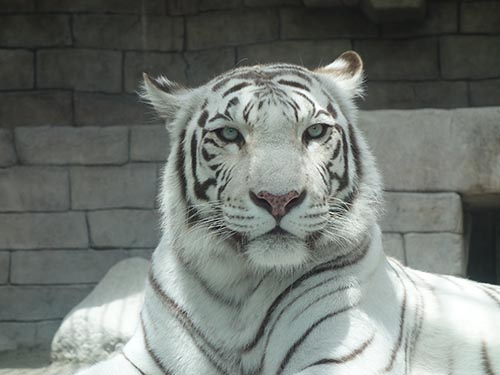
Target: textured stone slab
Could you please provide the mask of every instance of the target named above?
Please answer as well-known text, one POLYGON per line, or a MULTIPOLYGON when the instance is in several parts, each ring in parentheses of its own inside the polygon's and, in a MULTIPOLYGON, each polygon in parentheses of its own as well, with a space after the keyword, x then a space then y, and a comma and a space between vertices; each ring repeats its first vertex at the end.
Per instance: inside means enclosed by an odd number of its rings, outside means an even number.
POLYGON ((478 36, 464 35, 462 36, 453 36, 443 37, 440 41, 440 56, 442 76, 448 79, 454 79, 467 78, 472 79, 495 78, 500 77, 500 64, 497 63, 500 59, 500 36, 490 36, 484 35, 478 36))
MULTIPOLYGON (((9 278, 10 260, 10 253, 5 251, 0 251, 0 284, 4 284, 8 282, 9 278)), ((2 350, 0 347, 0 351, 2 350)), ((1 348, 1 343, 0 346, 1 348)))
POLYGON ((119 0, 73 0, 69 1, 65 0, 37 0, 37 10, 44 12, 66 12, 77 13, 81 12, 98 13, 135 13, 133 14, 152 13, 163 14, 165 10, 165 5, 164 1, 160 0, 127 1, 119 0))
POLYGON ((95 248, 150 248, 157 246, 159 239, 159 216, 157 212, 153 210, 105 210, 87 213, 92 244, 95 248))
POLYGON ((35 10, 35 0, 0 0, 0 13, 21 12, 29 12, 35 10))
MULTIPOLYGON (((4 374, 5 368, 9 367, 10 358, 6 358, 4 351, 20 350, 18 348, 30 348, 34 347, 45 348, 49 347, 51 340, 60 324, 60 320, 49 320, 51 321, 31 322, 0 322, 0 374, 4 374)), ((26 367, 30 367, 29 363, 31 358, 25 358, 23 363, 26 367)), ((38 361, 34 364, 43 365, 43 361, 38 361)))
POLYGON ((74 375, 80 368, 85 367, 85 364, 81 364, 65 362, 56 362, 50 365, 50 355, 46 349, 37 348, 32 350, 28 349, 4 352, 0 352, 0 362, 3 366, 0 370, 0 375, 74 375))
POLYGON ((103 250, 99 251, 91 250, 38 250, 34 251, 17 251, 12 253, 11 278, 11 282, 18 285, 27 284, 61 284, 94 283, 99 282, 108 270, 116 263, 130 256, 128 252, 121 250, 103 250))
POLYGON ((76 303, 80 301, 91 291, 92 287, 86 286, 4 286, 0 288, 0 301, 2 301, 2 309, 0 309, 0 320, 6 320, 27 321, 38 320, 59 319, 64 317, 76 303))
POLYGON ((6 15, 0 16, 0 23, 2 26, 0 29, 0 46, 15 47, 43 47, 66 46, 71 44, 71 38, 69 17, 64 15, 55 15, 25 14, 23 15, 6 15))
POLYGON ((378 31, 376 25, 371 22, 357 9, 342 8, 340 9, 333 8, 331 9, 283 9, 280 11, 281 23, 281 39, 318 39, 341 38, 366 38, 378 36, 378 31))
POLYGON ((184 31, 182 18, 178 17, 150 16, 146 18, 141 18, 140 16, 124 15, 75 15, 73 25, 75 44, 79 47, 89 47, 119 49, 156 50, 166 51, 173 50, 181 50, 183 45, 184 31))
POLYGON ((333 41, 283 41, 264 44, 257 44, 238 47, 238 60, 244 65, 251 65, 260 63, 279 62, 287 62, 302 65, 311 68, 316 68, 323 65, 327 65, 344 52, 352 48, 350 41, 345 39, 340 39, 333 41))
POLYGON ((283 6, 296 6, 301 5, 301 0, 244 0, 244 5, 251 7, 262 7, 283 6))
POLYGON ((5 167, 10 166, 16 163, 17 159, 14 144, 13 132, 9 129, 0 129, 0 167, 5 167))
POLYGON ((71 170, 71 205, 72 209, 83 209, 87 210, 92 209, 115 208, 154 208, 157 188, 157 183, 156 166, 153 164, 129 164, 119 167, 76 167, 71 170))
POLYGON ((35 91, 5 92, 0 93, 0 127, 6 127, 11 128, 21 126, 60 125, 70 125, 72 122, 72 98, 70 92, 58 91, 48 91, 39 90, 35 91))
POLYGON ((34 88, 34 55, 32 52, 24 50, 4 50, 0 50, 0 65, 2 68, 0 71, 0 90, 25 89, 34 88))
POLYGON ((465 259, 463 236, 458 234, 444 233, 429 234, 411 233, 404 236, 407 261, 409 267, 425 271, 459 276, 464 275, 465 259))
POLYGON ((46 167, 16 167, 7 169, 0 169, 0 212, 13 211, 64 211, 69 209, 69 178, 67 169, 46 167))
POLYGON ((164 125, 159 125, 157 126, 139 126, 131 127, 130 140, 131 143, 130 148, 130 156, 132 161, 165 161, 170 151, 169 138, 168 133, 164 125))
POLYGON ((51 248, 88 248, 88 242, 87 227, 84 214, 76 212, 70 212, 66 213, 22 213, 0 214, 0 226, 2 233, 0 236, 0 249, 28 249, 51 248))
POLYGON ((394 258, 398 260, 403 264, 406 264, 406 259, 404 247, 403 236, 397 233, 383 233, 382 242, 383 249, 386 255, 394 258))
POLYGON ((37 52, 37 85, 41 88, 69 88, 77 90, 86 91, 120 92, 122 84, 121 79, 121 74, 122 54, 117 51, 111 51, 80 49, 50 49, 37 52))
POLYGON ((381 223, 381 227, 383 231, 392 232, 443 232, 462 233, 462 208, 461 199, 459 195, 455 193, 397 193, 387 192, 385 195, 385 214, 381 223))
POLYGON ((362 56, 366 70, 368 80, 409 80, 434 79, 438 77, 439 73, 438 68, 437 42, 435 38, 424 39, 408 40, 375 40, 355 41, 354 46, 355 50, 362 56))
POLYGON ((377 159, 379 167, 383 175, 386 189, 392 191, 453 191, 460 192, 468 196, 500 192, 500 155, 498 151, 500 132, 500 108, 470 108, 451 110, 383 111, 361 112, 359 123, 377 159))
POLYGON ((220 48, 201 51, 187 51, 184 55, 188 65, 187 70, 189 85, 196 86, 206 82, 217 75, 226 71, 234 67, 236 62, 236 57, 235 48, 220 48))
POLYGON ((272 10, 245 10, 247 11, 219 12, 211 12, 189 17, 187 20, 187 45, 188 49, 205 49, 217 47, 236 45, 266 41, 278 39, 279 30, 278 13, 272 10))
POLYGON ((411 20, 423 20, 426 13, 426 0, 401 0, 397 1, 389 0, 365 0, 361 2, 362 9, 372 21, 379 23, 388 22, 393 22, 396 20, 400 22, 411 20))
POLYGON ((500 79, 492 79, 490 80, 472 81, 469 83, 470 87, 470 101, 472 106, 500 106, 500 95, 497 94, 500 92, 500 79))
POLYGON ((78 128, 60 127, 39 127, 35 128, 15 128, 16 146, 22 163, 33 164, 122 164, 128 161, 128 129, 124 127, 111 127, 107 128, 93 127, 78 128))
POLYGON ((460 31, 464 33, 500 33, 500 4, 496 1, 477 1, 475 2, 464 2, 460 4, 461 10, 460 31))
POLYGON ((127 52, 125 55, 124 69, 125 89, 128 92, 134 93, 138 91, 142 82, 142 75, 144 72, 153 77, 160 75, 166 76, 169 80, 180 83, 184 85, 187 81, 186 72, 187 67, 184 59, 180 53, 136 52, 127 52))

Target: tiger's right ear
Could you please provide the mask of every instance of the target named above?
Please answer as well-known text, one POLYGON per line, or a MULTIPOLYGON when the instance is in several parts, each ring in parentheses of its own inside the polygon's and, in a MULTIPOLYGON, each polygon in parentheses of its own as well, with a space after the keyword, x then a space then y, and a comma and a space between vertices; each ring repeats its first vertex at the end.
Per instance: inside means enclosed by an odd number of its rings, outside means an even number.
POLYGON ((167 124, 171 122, 175 117, 176 114, 181 107, 181 100, 178 94, 184 89, 178 84, 169 80, 162 76, 155 78, 151 78, 145 73, 143 73, 143 84, 139 93, 140 97, 153 106, 160 117, 166 120, 167 124))

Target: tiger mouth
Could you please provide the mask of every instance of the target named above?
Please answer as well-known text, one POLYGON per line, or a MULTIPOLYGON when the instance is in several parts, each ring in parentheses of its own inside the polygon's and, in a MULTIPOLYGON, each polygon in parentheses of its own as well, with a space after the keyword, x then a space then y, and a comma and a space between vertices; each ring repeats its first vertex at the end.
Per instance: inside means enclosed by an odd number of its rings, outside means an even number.
POLYGON ((273 228, 273 229, 266 233, 264 234, 267 235, 273 235, 288 236, 292 235, 291 233, 285 230, 278 225, 273 228))

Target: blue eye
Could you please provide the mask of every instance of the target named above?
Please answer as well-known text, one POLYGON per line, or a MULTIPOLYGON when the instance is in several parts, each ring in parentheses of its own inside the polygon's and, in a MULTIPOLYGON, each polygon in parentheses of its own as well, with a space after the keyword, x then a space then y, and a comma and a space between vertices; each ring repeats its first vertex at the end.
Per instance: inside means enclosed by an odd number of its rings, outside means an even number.
POLYGON ((216 130, 216 133, 221 140, 228 142, 237 142, 244 139, 238 130, 232 127, 223 127, 223 128, 216 130))
POLYGON ((315 124, 313 125, 308 127, 304 133, 303 136, 304 140, 306 141, 314 139, 318 139, 324 136, 327 130, 328 130, 328 126, 324 124, 315 124))

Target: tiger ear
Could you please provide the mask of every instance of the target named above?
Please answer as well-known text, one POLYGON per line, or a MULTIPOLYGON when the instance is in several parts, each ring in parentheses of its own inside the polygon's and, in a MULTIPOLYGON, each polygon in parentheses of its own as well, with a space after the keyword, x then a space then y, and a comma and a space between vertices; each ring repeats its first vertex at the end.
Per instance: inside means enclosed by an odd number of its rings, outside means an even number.
POLYGON ((363 95, 363 85, 364 81, 363 66, 363 62, 359 54, 353 51, 346 51, 331 63, 326 66, 318 68, 315 72, 326 75, 335 81, 342 90, 347 93, 350 98, 363 95))
POLYGON ((178 84, 173 82, 162 76, 155 78, 151 78, 145 73, 143 73, 143 83, 139 94, 147 103, 151 104, 161 118, 165 119, 168 125, 174 119, 176 114, 181 107, 181 100, 178 94, 184 89, 178 84))

